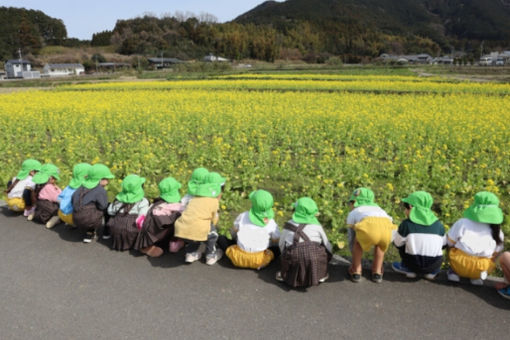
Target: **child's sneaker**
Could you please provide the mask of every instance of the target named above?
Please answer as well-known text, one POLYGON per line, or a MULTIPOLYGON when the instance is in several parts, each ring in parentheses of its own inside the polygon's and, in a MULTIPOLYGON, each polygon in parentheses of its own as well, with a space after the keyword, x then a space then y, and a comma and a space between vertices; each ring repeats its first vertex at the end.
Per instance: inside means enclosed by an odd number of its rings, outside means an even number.
POLYGON ((479 286, 483 286, 484 281, 481 279, 471 279, 470 281, 472 285, 479 286))
POLYGON ((449 269, 447 273, 448 280, 454 282, 460 282, 460 277, 451 269, 449 269))
POLYGON ((213 265, 222 258, 223 254, 223 251, 220 249, 216 249, 216 252, 212 254, 208 254, 206 257, 206 264, 209 265, 213 265))
POLYGON ((498 292, 502 297, 506 299, 510 299, 510 286, 507 287, 502 289, 497 290, 499 291, 498 292))
POLYGON ((201 243, 198 249, 194 252, 186 253, 185 258, 185 262, 188 263, 192 263, 201 259, 205 251, 205 244, 203 243, 201 243))
POLYGON ((416 278, 417 276, 417 274, 413 272, 406 267, 400 262, 393 262, 392 265, 392 269, 396 272, 406 275, 407 278, 416 278))
POLYGON ((50 219, 46 224, 46 228, 49 229, 53 228, 56 225, 60 222, 60 218, 58 216, 54 216, 50 218, 50 219))
POLYGON ((107 240, 111 238, 111 234, 108 226, 105 225, 103 229, 102 239, 105 240, 107 240))
POLYGON ((326 282, 329 278, 329 274, 325 274, 327 275, 323 277, 324 278, 319 279, 319 283, 323 283, 326 282))
POLYGON ((84 243, 90 243, 96 239, 96 233, 94 232, 87 232, 86 235, 83 240, 84 243))
POLYGON ((280 282, 283 282, 284 280, 281 274, 281 271, 278 271, 275 276, 275 279, 280 282))
POLYGON ((371 280, 376 283, 382 283, 383 279, 383 274, 381 273, 372 273, 371 280))
POLYGON ((431 273, 428 273, 424 274, 424 278, 428 280, 434 280, 439 272, 441 271, 439 270, 436 271, 431 273))

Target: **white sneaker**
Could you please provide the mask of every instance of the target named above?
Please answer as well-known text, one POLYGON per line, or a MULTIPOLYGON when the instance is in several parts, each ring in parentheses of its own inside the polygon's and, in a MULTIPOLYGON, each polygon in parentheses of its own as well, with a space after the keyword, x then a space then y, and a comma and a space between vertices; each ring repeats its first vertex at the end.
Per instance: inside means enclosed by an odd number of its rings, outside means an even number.
POLYGON ((56 225, 60 223, 60 218, 58 216, 54 216, 50 218, 50 219, 46 224, 46 228, 50 229, 54 227, 56 225))
POLYGON ((192 263, 201 259, 205 250, 205 244, 203 243, 202 242, 196 252, 186 253, 185 258, 185 262, 188 263, 192 263))
POLYGON ((472 285, 479 286, 483 286, 483 280, 481 279, 471 279, 470 281, 472 285))
POLYGON ((320 283, 323 283, 329 279, 329 274, 326 274, 326 276, 320 279, 319 280, 320 283))
POLYGON ((206 258, 206 264, 209 265, 213 265, 222 258, 223 254, 223 251, 220 249, 216 249, 216 252, 213 254, 207 255, 206 258))
POLYGON ((436 278, 437 274, 436 272, 436 274, 432 273, 426 273, 428 274, 424 274, 424 278, 428 280, 434 280, 436 278))
POLYGON ((456 282, 460 282, 460 277, 454 272, 450 269, 449 268, 447 275, 449 281, 456 282))
POLYGON ((27 219, 28 221, 32 221, 34 217, 35 214, 34 213, 30 213, 32 214, 28 215, 27 219))
POLYGON ((281 271, 278 271, 275 276, 275 279, 280 282, 283 282, 284 280, 281 274, 281 271))

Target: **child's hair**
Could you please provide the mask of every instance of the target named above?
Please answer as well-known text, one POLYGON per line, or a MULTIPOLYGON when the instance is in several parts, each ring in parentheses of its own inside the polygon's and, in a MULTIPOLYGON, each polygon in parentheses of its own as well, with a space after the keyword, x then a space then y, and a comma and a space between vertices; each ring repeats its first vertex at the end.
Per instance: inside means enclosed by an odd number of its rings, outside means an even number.
POLYGON ((405 202, 404 201, 403 205, 405 209, 411 209, 411 207, 409 203, 405 202))
POLYGON ((499 224, 490 224, 490 227, 492 232, 492 236, 493 238, 496 242, 496 244, 500 245, 502 242, 501 238, 500 240, 500 235, 501 225, 499 224))

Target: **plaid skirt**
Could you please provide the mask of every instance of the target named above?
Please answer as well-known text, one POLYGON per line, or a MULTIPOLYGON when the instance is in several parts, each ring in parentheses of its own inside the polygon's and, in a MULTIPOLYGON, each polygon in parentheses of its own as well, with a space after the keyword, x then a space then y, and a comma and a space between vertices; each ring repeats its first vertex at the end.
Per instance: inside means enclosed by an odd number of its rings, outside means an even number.
POLYGON ((119 214, 109 219, 107 225, 109 228, 113 242, 112 248, 116 250, 122 251, 131 249, 135 245, 139 232, 139 230, 136 225, 136 220, 139 215, 125 214, 119 214))
POLYGON ((281 274, 285 282, 292 287, 304 287, 315 286, 319 284, 319 280, 327 275, 328 269, 328 255, 325 247, 315 242, 300 242, 287 247, 284 251, 281 257, 281 274))
POLYGON ((49 201, 50 200, 38 200, 36 204, 36 207, 34 215, 34 220, 39 221, 43 223, 47 223, 51 217, 56 216, 58 212, 59 207, 58 203, 49 201))

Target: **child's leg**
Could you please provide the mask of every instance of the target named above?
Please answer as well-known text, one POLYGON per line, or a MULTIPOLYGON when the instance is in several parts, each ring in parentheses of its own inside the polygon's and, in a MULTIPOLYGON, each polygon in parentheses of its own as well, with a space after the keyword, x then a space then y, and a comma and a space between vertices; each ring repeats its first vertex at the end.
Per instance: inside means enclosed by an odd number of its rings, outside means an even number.
POLYGON ((212 255, 216 253, 216 243, 218 239, 219 236, 216 229, 214 225, 211 224, 211 226, 206 243, 206 256, 208 255, 212 255))
POLYGON ((375 273, 382 274, 383 268, 383 262, 385 253, 380 247, 376 245, 374 248, 374 256, 372 266, 372 272, 375 273))
POLYGON ((32 195, 33 190, 25 189, 24 190, 22 196, 22 197, 25 202, 25 206, 27 210, 29 210, 31 209, 33 204, 32 195))
POLYGON ((507 283, 510 283, 510 253, 508 250, 501 255, 499 260, 501 268, 504 274, 505 279, 507 283))
POLYGON ((353 273, 360 273, 362 272, 361 259, 362 261, 363 250, 361 246, 357 240, 355 239, 353 240, 352 257, 352 262, 351 269, 353 273))
POLYGON ((185 248, 185 253, 193 253, 197 251, 200 245, 200 242, 192 241, 190 241, 186 243, 185 248))

